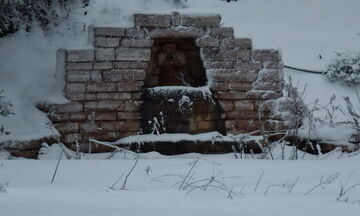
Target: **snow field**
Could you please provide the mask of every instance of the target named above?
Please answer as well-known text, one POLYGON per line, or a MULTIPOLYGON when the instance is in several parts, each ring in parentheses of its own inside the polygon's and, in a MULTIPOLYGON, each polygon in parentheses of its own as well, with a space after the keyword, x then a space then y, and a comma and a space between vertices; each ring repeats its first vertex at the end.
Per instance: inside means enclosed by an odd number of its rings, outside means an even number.
MULTIPOLYGON (((336 201, 340 185, 345 183, 351 174, 349 185, 360 179, 360 168, 353 165, 358 158, 344 158, 337 160, 314 160, 280 161, 233 159, 232 155, 191 155, 179 157, 163 157, 159 159, 144 159, 142 155, 133 172, 129 177, 126 190, 122 191, 108 189, 122 174, 127 173, 134 163, 134 159, 106 160, 62 160, 59 167, 54 183, 49 184, 57 161, 53 160, 0 160, 0 182, 10 182, 6 193, 0 193, 0 215, 14 216, 31 215, 52 215, 56 216, 65 215, 82 215, 86 216, 99 215, 182 215, 266 215, 325 215, 329 216, 342 214, 352 216, 358 215, 359 209, 360 189, 349 192, 349 203, 336 201), (228 191, 210 187, 205 190, 196 189, 187 194, 188 190, 178 190, 180 179, 177 175, 184 177, 189 171, 196 157, 201 158, 191 173, 191 182, 213 177, 233 190, 230 200, 228 191), (306 192, 319 183, 320 179, 337 172, 341 175, 330 184, 324 185, 324 189, 318 188, 304 196, 306 192), (277 186, 270 186, 265 196, 264 193, 270 185, 287 183, 297 183, 289 193, 288 188, 277 186), (258 186, 255 190, 258 181, 258 186)), ((119 189, 122 183, 121 179, 114 188, 119 189)))

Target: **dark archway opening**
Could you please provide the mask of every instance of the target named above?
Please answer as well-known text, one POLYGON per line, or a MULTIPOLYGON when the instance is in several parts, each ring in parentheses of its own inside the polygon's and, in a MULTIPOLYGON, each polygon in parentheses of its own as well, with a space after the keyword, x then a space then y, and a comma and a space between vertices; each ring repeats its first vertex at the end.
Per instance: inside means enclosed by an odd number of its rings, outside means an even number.
POLYGON ((222 133, 226 133, 224 124, 220 119, 220 106, 211 96, 211 92, 206 88, 207 82, 206 71, 200 56, 200 50, 195 44, 195 38, 159 38, 154 40, 154 44, 150 62, 145 81, 145 87, 143 95, 143 102, 141 113, 141 127, 144 134, 155 133, 187 133, 194 134, 215 131, 222 133))

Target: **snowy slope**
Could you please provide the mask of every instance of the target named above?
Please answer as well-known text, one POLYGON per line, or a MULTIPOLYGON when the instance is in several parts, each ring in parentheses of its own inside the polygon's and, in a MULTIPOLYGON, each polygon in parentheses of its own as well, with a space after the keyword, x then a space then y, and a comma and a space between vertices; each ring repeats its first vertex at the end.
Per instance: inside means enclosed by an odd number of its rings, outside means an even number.
MULTIPOLYGON (((10 139, 22 140, 32 138, 39 138, 46 135, 51 135, 45 124, 46 116, 32 106, 39 102, 65 102, 61 91, 62 85, 58 86, 55 76, 56 56, 56 50, 63 47, 77 47, 86 45, 87 32, 83 31, 90 25, 128 26, 132 24, 132 13, 137 12, 171 11, 176 10, 186 13, 196 13, 205 11, 218 12, 222 14, 223 18, 222 25, 234 27, 237 36, 252 37, 255 48, 277 48, 282 50, 284 63, 288 65, 316 70, 324 70, 330 58, 334 56, 336 51, 360 50, 360 40, 358 24, 360 17, 360 0, 243 0, 229 3, 219 0, 190 0, 186 2, 187 8, 181 9, 185 4, 159 0, 96 0, 88 8, 75 10, 69 23, 64 23, 45 33, 35 28, 28 37, 23 31, 5 38, 0 38, 0 89, 4 89, 6 94, 13 102, 15 115, 0 120, 12 133, 8 136, 0 136, 0 141, 10 139), (320 53, 324 59, 319 59, 320 53), (86 10, 88 15, 83 16, 86 10)), ((309 83, 309 89, 314 89, 309 96, 312 102, 315 94, 322 98, 329 95, 327 86, 331 86, 331 90, 340 94, 352 95, 352 92, 337 85, 330 84, 325 80, 321 80, 322 85, 314 81, 319 79, 317 75, 294 75, 304 83, 309 83)))

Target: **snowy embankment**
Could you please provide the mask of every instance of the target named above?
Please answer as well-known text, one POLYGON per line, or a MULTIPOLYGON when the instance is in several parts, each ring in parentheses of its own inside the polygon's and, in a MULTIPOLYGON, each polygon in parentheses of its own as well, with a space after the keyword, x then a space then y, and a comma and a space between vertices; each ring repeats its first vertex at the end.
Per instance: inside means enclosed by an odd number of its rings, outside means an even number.
POLYGON ((122 175, 126 175, 136 160, 131 159, 111 160, 67 160, 61 161, 54 183, 49 184, 56 164, 56 160, 10 160, 0 161, 0 183, 10 183, 5 187, 6 193, 0 192, 0 215, 13 216, 35 215, 40 216, 62 216, 75 215, 79 216, 118 215, 127 216, 134 215, 175 215, 213 216, 226 215, 276 215, 280 216, 291 215, 295 216, 312 215, 336 216, 340 215, 355 216, 360 212, 360 190, 359 185, 340 199, 344 200, 349 197, 347 202, 336 200, 340 192, 340 186, 347 182, 347 188, 355 184, 360 178, 360 168, 353 163, 360 157, 344 158, 337 160, 309 160, 287 161, 249 160, 235 160, 232 155, 212 155, 202 156, 190 173, 183 189, 178 189, 196 160, 194 155, 178 157, 173 156, 170 158, 163 156, 157 159, 143 159, 152 155, 142 154, 134 170, 129 177, 126 186, 126 190, 119 190, 123 184, 124 176, 117 184, 113 185, 122 175), (320 181, 330 180, 328 184, 322 184, 323 188, 317 187, 320 181))
MULTIPOLYGON (((187 8, 181 9, 184 4, 170 1, 154 0, 135 0, 130 2, 126 0, 93 0, 88 8, 74 8, 68 22, 61 23, 50 31, 44 32, 35 27, 31 33, 21 32, 0 39, 0 89, 4 89, 5 93, 14 105, 13 110, 16 114, 0 121, 12 133, 8 136, 0 136, 0 141, 34 139, 52 135, 46 125, 47 117, 40 111, 36 109, 34 105, 41 102, 60 103, 65 101, 61 91, 62 87, 63 77, 55 74, 56 62, 56 50, 60 48, 84 46, 87 39, 86 29, 90 24, 106 26, 127 26, 132 25, 132 14, 135 12, 150 13, 154 11, 179 11, 185 13, 199 13, 205 11, 217 12, 222 14, 222 25, 234 27, 236 36, 253 38, 254 48, 276 48, 281 49, 284 63, 291 66, 317 70, 324 70, 330 59, 335 56, 335 52, 340 52, 348 50, 357 51, 360 47, 360 30, 356 27, 360 18, 360 0, 349 0, 345 2, 340 0, 271 0, 245 0, 229 3, 219 0, 190 0, 186 2, 187 8)), ((313 102, 314 95, 318 96, 321 101, 327 101, 326 95, 337 94, 355 95, 351 91, 336 84, 332 84, 323 79, 320 84, 313 80, 318 80, 319 75, 298 75, 297 72, 287 71, 286 73, 292 75, 303 83, 309 83, 307 102, 313 102)))

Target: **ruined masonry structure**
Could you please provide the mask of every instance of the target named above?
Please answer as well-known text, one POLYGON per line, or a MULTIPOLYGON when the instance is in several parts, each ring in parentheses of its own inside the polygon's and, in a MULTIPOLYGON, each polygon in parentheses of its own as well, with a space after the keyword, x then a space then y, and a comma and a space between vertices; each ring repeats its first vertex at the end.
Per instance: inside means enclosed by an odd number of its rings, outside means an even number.
MULTIPOLYGON (((281 121, 270 118, 269 110, 263 110, 259 123, 259 108, 261 103, 281 97, 283 86, 283 67, 279 50, 253 50, 251 40, 246 38, 234 38, 233 27, 220 27, 221 15, 182 15, 175 12, 170 15, 164 14, 134 14, 135 27, 128 28, 96 27, 90 31, 94 49, 65 50, 65 95, 70 103, 52 106, 49 116, 57 129, 62 135, 62 141, 71 148, 75 142, 87 144, 89 138, 105 141, 113 141, 131 135, 142 133, 200 133, 212 131, 218 131, 223 134, 248 132, 256 130, 264 126, 272 128, 281 126, 281 121)), ((102 150, 94 147, 96 152, 102 150)))

